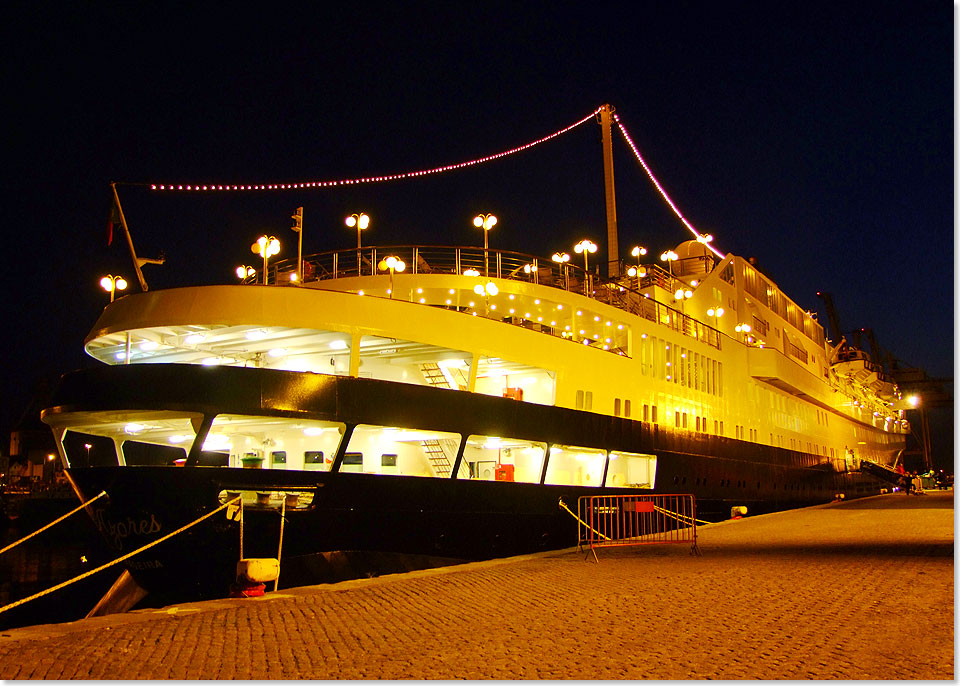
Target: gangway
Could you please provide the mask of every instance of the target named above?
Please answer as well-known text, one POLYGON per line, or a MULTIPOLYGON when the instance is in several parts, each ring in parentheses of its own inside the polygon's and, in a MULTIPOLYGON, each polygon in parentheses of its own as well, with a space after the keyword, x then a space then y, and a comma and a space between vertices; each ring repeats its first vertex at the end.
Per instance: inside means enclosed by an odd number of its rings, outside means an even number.
POLYGON ((860 465, 860 469, 876 477, 895 484, 900 484, 903 478, 902 474, 890 467, 866 460, 861 460, 860 465))

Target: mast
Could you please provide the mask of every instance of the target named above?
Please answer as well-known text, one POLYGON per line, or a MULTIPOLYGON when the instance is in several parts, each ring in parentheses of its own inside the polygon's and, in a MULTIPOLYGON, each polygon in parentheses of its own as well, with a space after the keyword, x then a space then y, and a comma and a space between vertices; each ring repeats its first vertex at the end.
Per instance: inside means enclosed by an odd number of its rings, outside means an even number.
POLYGON ((608 277, 614 277, 619 275, 618 239, 614 182, 614 175, 611 132, 613 108, 608 104, 604 104, 599 110, 603 152, 604 180, 605 201, 607 225, 608 262, 608 277))
POLYGON ((163 264, 164 260, 162 256, 158 259, 144 258, 138 257, 135 251, 131 235, 128 228, 116 188, 116 184, 112 182, 111 187, 116 208, 118 212, 121 224, 124 230, 138 280, 140 284, 142 291, 147 292, 148 286, 142 272, 141 267, 145 264, 163 264))

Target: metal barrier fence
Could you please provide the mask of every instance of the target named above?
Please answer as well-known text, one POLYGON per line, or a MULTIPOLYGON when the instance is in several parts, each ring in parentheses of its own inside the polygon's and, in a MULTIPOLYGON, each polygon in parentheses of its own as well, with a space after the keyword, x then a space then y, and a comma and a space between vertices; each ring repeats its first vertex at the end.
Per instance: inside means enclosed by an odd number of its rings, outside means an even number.
POLYGON ((695 496, 687 494, 671 495, 618 495, 582 496, 578 499, 579 545, 587 544, 596 559, 596 548, 619 546, 666 543, 691 543, 691 552, 698 555, 696 507, 695 496))

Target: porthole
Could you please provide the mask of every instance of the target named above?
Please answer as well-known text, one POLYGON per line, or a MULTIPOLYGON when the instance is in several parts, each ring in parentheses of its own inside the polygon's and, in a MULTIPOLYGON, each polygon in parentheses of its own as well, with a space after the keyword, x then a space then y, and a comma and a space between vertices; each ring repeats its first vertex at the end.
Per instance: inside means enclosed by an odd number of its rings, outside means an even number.
POLYGON ((679 478, 678 476, 674 476, 673 483, 674 481, 674 485, 680 484, 679 483, 679 478))

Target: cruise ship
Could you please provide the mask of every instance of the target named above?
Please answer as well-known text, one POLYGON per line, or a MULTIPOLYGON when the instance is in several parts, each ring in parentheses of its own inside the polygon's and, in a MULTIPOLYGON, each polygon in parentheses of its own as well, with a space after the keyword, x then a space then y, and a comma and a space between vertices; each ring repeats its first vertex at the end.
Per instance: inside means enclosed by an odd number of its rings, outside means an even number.
POLYGON ((118 298, 106 307, 85 340, 86 354, 103 364, 64 375, 42 419, 52 428, 69 478, 83 503, 106 491, 87 511, 119 556, 168 535, 238 497, 243 503, 242 525, 230 508, 124 562, 136 581, 149 591, 176 586, 199 598, 226 594, 240 557, 279 557, 285 583, 309 583, 310 560, 337 550, 474 560, 577 545, 578 524, 561 505, 591 494, 693 494, 701 520, 718 521, 739 505, 752 514, 880 493, 910 431, 901 394, 867 355, 841 342, 827 342, 822 325, 746 258, 713 250, 708 236, 682 241, 658 260, 610 261, 605 277, 558 253, 550 257, 468 246, 365 246, 272 263, 236 283, 139 292, 118 298))

